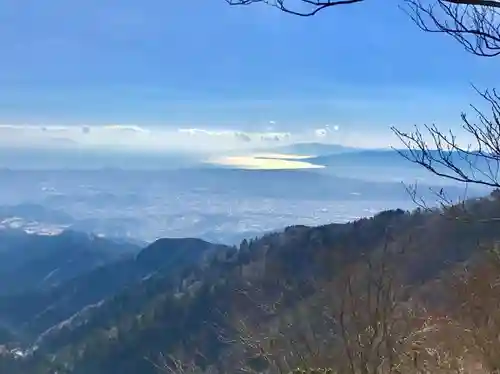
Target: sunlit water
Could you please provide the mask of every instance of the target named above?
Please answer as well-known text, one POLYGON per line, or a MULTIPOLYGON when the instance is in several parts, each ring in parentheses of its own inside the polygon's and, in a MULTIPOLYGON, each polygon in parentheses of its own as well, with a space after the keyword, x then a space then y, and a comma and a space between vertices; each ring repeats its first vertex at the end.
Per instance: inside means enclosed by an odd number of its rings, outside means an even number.
POLYGON ((208 160, 208 163, 221 166, 233 167, 242 169, 263 170, 278 170, 311 169, 320 169, 325 167, 302 160, 310 158, 312 156, 305 156, 289 154, 254 154, 256 155, 233 156, 219 157, 208 160))

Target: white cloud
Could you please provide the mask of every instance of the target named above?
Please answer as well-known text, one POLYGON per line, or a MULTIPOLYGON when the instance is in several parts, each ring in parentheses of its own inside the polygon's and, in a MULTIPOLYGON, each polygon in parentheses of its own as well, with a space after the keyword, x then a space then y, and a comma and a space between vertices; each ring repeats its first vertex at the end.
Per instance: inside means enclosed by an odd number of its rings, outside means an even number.
POLYGON ((328 135, 328 131, 326 129, 322 128, 323 129, 318 129, 314 130, 315 136, 321 138, 326 137, 328 135))
POLYGON ((266 131, 268 132, 272 132, 276 130, 275 129, 276 121, 272 120, 269 121, 269 126, 266 127, 266 131))
POLYGON ((71 136, 71 128, 64 126, 38 125, 18 125, 2 124, 0 127, 0 146, 13 147, 38 147, 67 146, 72 143, 71 136))
POLYGON ((197 128, 185 128, 177 130, 179 133, 188 134, 193 138, 197 137, 220 142, 224 139, 224 144, 220 143, 220 147, 232 146, 238 148, 242 143, 270 142, 277 142, 290 139, 291 134, 287 132, 245 132, 233 130, 209 130, 197 128), (238 144, 232 142, 236 140, 238 144))
POLYGON ((106 125, 102 127, 103 129, 129 132, 138 133, 149 133, 150 131, 142 127, 135 125, 130 125, 116 124, 114 125, 106 125))
POLYGON ((230 136, 235 133, 232 131, 217 131, 204 129, 196 128, 182 128, 177 131, 181 133, 186 133, 194 136, 194 135, 215 136, 230 136))
POLYGON ((255 131, 243 131, 237 128, 219 128, 189 127, 183 128, 161 127, 151 127, 129 124, 84 125, 68 126, 45 124, 34 124, 19 125, 5 124, 0 126, 0 147, 32 147, 61 148, 81 148, 114 150, 149 151, 165 151, 198 152, 214 154, 229 151, 250 151, 280 144, 290 144, 294 142, 307 142, 311 141, 336 142, 340 144, 366 146, 368 142, 373 146, 378 146, 380 140, 387 144, 387 137, 377 133, 361 137, 348 128, 340 133, 338 125, 327 125, 313 129, 306 127, 302 130, 297 132, 277 131, 264 131, 255 129, 255 131))
POLYGON ((290 139, 291 135, 290 133, 286 132, 267 132, 269 133, 265 133, 261 134, 260 139, 265 142, 270 142, 268 141, 277 142, 284 141, 290 139))
POLYGON ((339 125, 335 125, 331 126, 327 124, 323 128, 319 128, 314 130, 314 133, 316 137, 322 138, 326 137, 332 133, 337 131, 340 129, 339 125))
POLYGON ((287 132, 248 132, 237 129, 219 129, 192 127, 175 129, 162 127, 152 127, 148 128, 137 125, 125 124, 109 124, 98 126, 83 125, 73 126, 61 126, 43 124, 37 125, 7 125, 0 125, 0 146, 33 147, 47 147, 51 148, 66 147, 81 147, 159 151, 192 151, 211 152, 249 149, 271 142, 285 142, 291 140, 291 134, 287 132))

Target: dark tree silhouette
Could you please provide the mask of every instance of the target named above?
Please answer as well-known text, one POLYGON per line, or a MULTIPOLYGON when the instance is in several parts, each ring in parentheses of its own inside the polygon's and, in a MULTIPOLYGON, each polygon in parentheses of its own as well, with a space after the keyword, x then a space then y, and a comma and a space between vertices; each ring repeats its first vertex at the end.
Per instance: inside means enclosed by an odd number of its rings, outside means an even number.
MULTIPOLYGON (((405 10, 421 29, 426 31, 447 33, 454 37, 470 51, 485 56, 494 56, 500 54, 500 35, 498 27, 497 9, 500 8, 500 1, 496 0, 438 0, 427 5, 420 0, 404 0, 406 4, 405 10)), ((325 9, 341 5, 346 5, 365 2, 370 0, 225 0, 231 5, 248 5, 256 3, 261 3, 269 5, 289 14, 305 17, 313 16, 325 9)))
MULTIPOLYGON (((500 168, 500 96, 495 89, 482 91, 474 88, 483 102, 489 106, 489 110, 485 111, 471 104, 473 116, 462 113, 461 117, 465 134, 470 140, 470 144, 463 144, 457 141, 457 135, 452 131, 444 132, 433 124, 415 128, 414 132, 405 132, 393 127, 392 129, 408 150, 399 153, 411 162, 421 165, 435 175, 460 182, 469 183, 496 188, 500 188, 499 172, 500 168)), ((465 47, 467 51, 478 56, 493 57, 500 54, 500 0, 403 0, 402 8, 421 29, 428 32, 448 34, 465 47)), ((225 0, 232 5, 247 5, 255 3, 265 3, 287 13, 305 17, 312 16, 322 10, 335 6, 370 1, 363 0, 225 0)), ((442 190, 438 195, 446 202, 442 190)))
MULTIPOLYGON (((428 32, 444 33, 452 36, 470 52, 482 56, 494 57, 500 54, 500 26, 499 22, 500 0, 436 0, 429 2, 422 0, 403 0, 405 4, 402 8, 421 29, 428 32)), ((231 5, 248 5, 256 3, 261 3, 269 5, 289 14, 305 17, 313 16, 322 10, 336 6, 365 2, 370 0, 225 0, 231 5)))
POLYGON ((428 32, 443 33, 450 35, 463 45, 467 51, 479 56, 488 57, 493 57, 500 54, 500 1, 494 0, 437 0, 433 3, 427 4, 420 0, 404 0, 406 5, 404 9, 406 12, 421 29, 428 32))
MULTIPOLYGON (((392 129, 408 150, 401 154, 410 161, 422 166, 437 176, 461 182, 496 188, 500 188, 500 95, 496 89, 480 90, 474 87, 481 100, 489 109, 483 109, 471 104, 472 116, 462 112, 461 117, 463 134, 468 138, 468 144, 457 142, 457 134, 452 131, 444 132, 435 125, 424 125, 422 129, 416 126, 414 132, 404 132, 394 127, 392 129)), ((481 57, 494 57, 500 54, 500 0, 439 0, 427 5, 421 0, 404 0, 406 5, 405 10, 417 25, 424 31, 450 35, 464 47, 466 51, 481 57)))
POLYGON ((413 132, 404 132, 392 126, 392 129, 407 149, 405 152, 399 151, 401 155, 410 161, 422 166, 434 174, 441 177, 461 182, 481 185, 500 189, 500 96, 495 89, 482 92, 477 91, 481 98, 490 105, 490 116, 471 104, 471 106, 476 118, 471 121, 465 112, 461 116, 463 124, 462 128, 471 140, 470 144, 465 145, 458 143, 456 134, 451 130, 447 134, 434 125, 423 125, 428 139, 417 125, 413 132))
POLYGON ((277 8, 282 11, 293 15, 305 17, 313 16, 322 10, 339 5, 345 5, 363 2, 364 0, 225 0, 231 5, 248 5, 256 3, 263 3, 277 8))

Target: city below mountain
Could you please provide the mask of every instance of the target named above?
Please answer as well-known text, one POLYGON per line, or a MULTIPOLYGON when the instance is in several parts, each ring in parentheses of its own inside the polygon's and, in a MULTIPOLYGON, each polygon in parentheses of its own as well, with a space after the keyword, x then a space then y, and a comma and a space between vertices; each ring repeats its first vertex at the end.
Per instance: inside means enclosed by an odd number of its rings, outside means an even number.
POLYGON ((42 236, 6 229, 0 235, 0 285, 0 348, 2 373, 31 374, 63 372, 81 374, 156 373, 162 357, 175 356, 204 367, 213 367, 222 370, 237 370, 242 361, 235 360, 243 354, 238 345, 226 344, 221 337, 236 333, 234 321, 245 321, 254 334, 272 334, 274 328, 306 310, 310 325, 321 324, 323 319, 314 307, 325 289, 334 291, 349 269, 354 275, 364 273, 367 258, 380 259, 390 253, 397 266, 401 282, 409 286, 406 301, 426 294, 426 300, 441 300, 425 307, 438 308, 444 301, 444 281, 458 265, 477 263, 500 239, 499 232, 494 225, 471 224, 469 220, 449 219, 459 211, 476 222, 492 222, 500 213, 499 193, 495 192, 485 198, 470 200, 467 204, 444 209, 407 211, 393 210, 378 213, 374 217, 315 227, 291 226, 282 231, 243 241, 239 246, 226 246, 192 238, 160 239, 140 249, 137 245, 68 231, 58 235, 42 236), (483 247, 476 246, 479 237, 483 247))
POLYGON ((0 374, 500 374, 500 91, 495 89, 500 55, 500 0, 404 0, 400 3, 357 0, 89 0, 5 1, 0 4, 0 374))

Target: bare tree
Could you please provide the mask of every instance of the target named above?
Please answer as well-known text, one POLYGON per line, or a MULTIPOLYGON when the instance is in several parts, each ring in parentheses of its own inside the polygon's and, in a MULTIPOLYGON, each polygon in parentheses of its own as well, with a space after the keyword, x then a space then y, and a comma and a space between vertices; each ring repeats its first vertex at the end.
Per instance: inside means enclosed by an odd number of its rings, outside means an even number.
POLYGON ((476 118, 471 121, 465 112, 461 116, 463 123, 462 128, 472 142, 466 145, 457 141, 457 135, 451 130, 446 133, 441 130, 435 125, 424 125, 424 132, 416 126, 414 132, 404 132, 393 126, 392 129, 407 149, 403 151, 398 151, 403 157, 422 166, 437 176, 460 182, 475 184, 489 187, 500 188, 500 97, 496 90, 477 91, 481 98, 485 100, 490 106, 490 115, 485 114, 475 106, 471 105, 476 118))
POLYGON ((431 286, 438 289, 444 299, 440 307, 434 306, 434 313, 425 315, 425 328, 418 330, 420 344, 406 353, 407 360, 402 363, 403 372, 418 373, 474 373, 489 374, 498 373, 500 368, 500 357, 499 353, 500 345, 500 320, 499 316, 500 294, 498 289, 500 282, 500 258, 497 251, 489 251, 489 256, 480 256, 467 264, 457 265, 455 270, 441 279, 435 281, 431 286))
MULTIPOLYGON (((420 341, 428 326, 423 309, 412 303, 408 296, 408 288, 403 278, 404 273, 398 271, 402 257, 407 255, 400 243, 395 241, 387 232, 387 237, 377 250, 364 255, 356 261, 349 260, 333 280, 311 280, 314 289, 313 293, 300 298, 295 288, 289 288, 286 284, 279 290, 271 295, 263 288, 249 283, 245 289, 236 289, 235 293, 248 300, 245 311, 240 310, 235 314, 228 313, 224 315, 225 327, 213 326, 218 332, 220 339, 227 348, 220 359, 223 363, 218 372, 236 372, 283 374, 295 373, 300 374, 325 373, 366 374, 399 373, 413 362, 413 347, 420 341), (287 292, 295 298, 292 304, 287 303, 287 292)), ((186 364, 170 359, 159 365, 166 372, 195 374, 201 372, 188 360, 186 364)))
MULTIPOLYGON (((465 113, 461 114, 465 135, 470 138, 471 144, 460 144, 457 140, 457 134, 451 131, 446 133, 434 125, 424 125, 423 128, 416 127, 414 132, 405 132, 397 128, 392 128, 409 152, 400 152, 406 159, 422 166, 435 175, 461 182, 499 188, 500 150, 500 97, 495 89, 480 91, 474 87, 483 102, 489 106, 489 110, 485 111, 472 104, 472 118, 465 113)), ((500 0, 404 0, 403 9, 421 29, 429 32, 444 33, 452 36, 470 52, 479 56, 493 57, 500 55, 500 0)), ((312 16, 322 10, 336 6, 367 1, 365 0, 225 0, 232 5, 247 5, 255 3, 265 3, 290 14, 307 17, 312 16)), ((440 190, 438 198, 446 205, 450 203, 440 190)))
MULTIPOLYGON (((424 125, 422 129, 417 126, 413 132, 405 132, 392 126, 392 129, 406 148, 406 152, 398 152, 409 161, 422 166, 435 175, 456 181, 496 188, 500 187, 499 173, 500 167, 500 96, 496 89, 480 90, 474 87, 481 101, 489 108, 485 110, 471 104, 472 116, 464 112, 461 115, 463 135, 468 140, 467 144, 457 141, 457 133, 452 131, 444 132, 435 125, 424 125)), ((405 10, 423 31, 444 33, 452 36, 469 52, 478 56, 493 57, 500 54, 500 0, 486 0, 464 1, 458 0, 437 0, 430 4, 425 4, 423 0, 405 0, 406 5, 405 10)))
MULTIPOLYGON (((500 55, 500 0, 403 0, 406 5, 402 7, 419 28, 427 32, 448 34, 464 46, 466 50, 479 56, 492 57, 500 55)), ((323 10, 337 6, 364 2, 370 0, 225 0, 231 5, 248 5, 256 3, 263 3, 274 7, 284 12, 301 17, 311 17, 323 10)))
MULTIPOLYGON (((476 90, 479 96, 489 107, 489 114, 475 106, 471 105, 473 116, 469 117, 465 112, 461 114, 462 124, 460 134, 450 129, 446 132, 434 125, 415 126, 413 131, 407 132, 392 126, 392 130, 397 136, 404 148, 395 150, 405 159, 424 168, 436 176, 456 182, 462 183, 466 186, 461 202, 454 201, 446 195, 445 188, 434 192, 443 212, 447 212, 449 217, 453 219, 470 219, 468 212, 472 202, 467 201, 468 187, 472 185, 495 191, 491 197, 498 199, 500 188, 500 95, 495 89, 482 91, 476 90), (461 135, 462 141, 457 138, 461 135)), ((413 200, 420 208, 431 209, 425 200, 419 195, 417 184, 406 188, 413 200)), ((495 215, 478 221, 490 222, 500 220, 495 215)))
POLYGON ((274 7, 286 13, 298 16, 307 17, 313 16, 322 10, 335 6, 353 4, 362 2, 367 0, 225 0, 231 5, 248 5, 256 3, 263 3, 274 7))
POLYGON ((496 56, 500 54, 500 13, 500 1, 494 0, 437 0, 429 4, 421 0, 405 0, 406 6, 404 8, 416 24, 423 30, 428 32, 449 34, 451 36, 464 46, 466 50, 479 56, 490 57, 496 56))
MULTIPOLYGON (((461 43, 469 51, 482 56, 495 56, 500 54, 500 32, 498 28, 498 8, 500 8, 500 1, 496 0, 437 0, 433 3, 426 4, 419 0, 404 0, 406 4, 405 10, 420 28, 429 32, 437 32, 449 34, 461 43)), ((256 3, 263 3, 274 7, 286 13, 303 17, 311 17, 323 10, 337 6, 364 2, 370 0, 225 0, 231 5, 248 5, 256 3)))
POLYGON ((490 373, 500 373, 500 271, 500 258, 498 249, 490 250, 487 255, 468 265, 460 271, 455 273, 448 285, 452 301, 449 314, 452 326, 456 326, 455 331, 459 333, 454 335, 460 337, 463 346, 480 361, 485 369, 490 373))
POLYGON ((408 363, 412 356, 413 348, 420 340, 427 327, 425 316, 425 310, 412 302, 409 297, 409 291, 404 272, 400 269, 402 257, 408 255, 404 249, 396 248, 389 239, 380 251, 364 256, 361 262, 346 270, 332 289, 337 300, 324 316, 333 318, 336 323, 338 344, 344 355, 342 372, 352 374, 400 373, 404 368, 408 371, 408 363))

